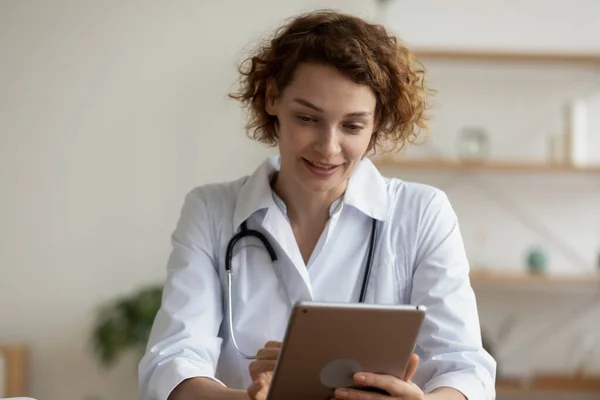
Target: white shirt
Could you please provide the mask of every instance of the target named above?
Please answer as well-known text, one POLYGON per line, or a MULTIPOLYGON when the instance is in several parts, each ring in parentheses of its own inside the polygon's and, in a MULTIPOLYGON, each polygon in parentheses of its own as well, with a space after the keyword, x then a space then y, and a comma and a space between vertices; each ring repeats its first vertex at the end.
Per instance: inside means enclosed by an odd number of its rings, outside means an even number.
POLYGON ((426 185, 383 177, 368 158, 361 161, 351 176, 344 196, 330 207, 330 218, 308 263, 304 263, 285 211, 285 205, 274 195, 269 183, 270 178, 279 168, 279 157, 270 157, 250 176, 231 182, 199 186, 186 196, 179 221, 172 236, 173 249, 168 262, 168 273, 161 307, 156 318, 145 355, 139 366, 140 391, 143 400, 166 400, 171 391, 184 379, 200 376, 212 378, 231 388, 246 389, 251 382, 248 370, 249 361, 239 356, 230 340, 226 309, 225 250, 230 239, 240 228, 242 222, 266 235, 277 253, 282 280, 278 280, 267 252, 257 239, 247 237, 237 244, 232 259, 233 285, 232 291, 233 323, 237 345, 247 354, 253 354, 269 340, 283 340, 291 304, 281 283, 285 284, 293 302, 304 300, 347 302, 358 302, 373 218, 379 222, 371 276, 366 297, 366 303, 426 305, 427 311, 415 351, 420 356, 420 364, 413 380, 427 393, 441 386, 455 387, 471 400, 494 400, 496 362, 482 347, 476 299, 469 280, 469 266, 456 216, 446 195, 438 189, 426 185))

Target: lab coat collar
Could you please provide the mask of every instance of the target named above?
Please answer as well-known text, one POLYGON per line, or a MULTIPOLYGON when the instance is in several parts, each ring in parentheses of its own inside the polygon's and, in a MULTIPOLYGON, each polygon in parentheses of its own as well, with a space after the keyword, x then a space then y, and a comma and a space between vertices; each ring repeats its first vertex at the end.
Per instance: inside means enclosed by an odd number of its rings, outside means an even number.
POLYGON ((234 227, 234 232, 237 232, 241 224, 249 218, 254 213, 260 210, 269 208, 277 205, 274 201, 270 184, 270 179, 272 175, 280 169, 279 156, 272 156, 266 159, 251 176, 250 175, 242 186, 237 200, 233 219, 234 227))
MULTIPOLYGON (((387 185, 384 178, 368 158, 364 158, 356 167, 349 180, 347 189, 343 197, 343 205, 351 206, 372 218, 379 220, 387 219, 388 201, 387 185)), ((233 221, 234 225, 234 231, 238 230, 242 222, 249 218, 252 214, 260 210, 269 208, 273 206, 277 206, 270 185, 271 176, 280 169, 280 156, 272 156, 266 159, 253 174, 247 178, 240 191, 236 205, 233 221)), ((336 206, 331 211, 341 209, 336 206)))
POLYGON ((350 177, 344 198, 344 204, 352 206, 372 218, 382 221, 386 220, 388 215, 388 197, 387 184, 385 179, 379 172, 370 159, 364 158, 357 166, 350 177))

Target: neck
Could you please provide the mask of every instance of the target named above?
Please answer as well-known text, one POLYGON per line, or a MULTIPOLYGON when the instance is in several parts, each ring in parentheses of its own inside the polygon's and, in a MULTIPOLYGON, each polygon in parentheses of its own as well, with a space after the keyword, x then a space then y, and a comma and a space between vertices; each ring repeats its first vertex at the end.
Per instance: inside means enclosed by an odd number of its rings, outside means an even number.
POLYGON ((332 203, 336 200, 343 194, 345 187, 325 192, 310 192, 299 186, 292 180, 287 179, 279 174, 275 181, 274 190, 286 205, 288 216, 293 225, 318 224, 325 224, 329 217, 329 211, 332 203))

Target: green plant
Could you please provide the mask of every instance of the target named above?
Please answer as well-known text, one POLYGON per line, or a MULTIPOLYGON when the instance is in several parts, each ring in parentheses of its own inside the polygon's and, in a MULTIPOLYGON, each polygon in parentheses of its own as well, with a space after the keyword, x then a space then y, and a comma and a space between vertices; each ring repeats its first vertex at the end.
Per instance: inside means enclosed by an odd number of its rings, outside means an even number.
POLYGON ((94 323, 92 334, 92 343, 95 354, 103 366, 109 366, 115 363, 122 354, 128 351, 144 351, 154 319, 161 305, 162 293, 162 286, 150 286, 141 289, 130 295, 124 296, 102 305, 94 323))

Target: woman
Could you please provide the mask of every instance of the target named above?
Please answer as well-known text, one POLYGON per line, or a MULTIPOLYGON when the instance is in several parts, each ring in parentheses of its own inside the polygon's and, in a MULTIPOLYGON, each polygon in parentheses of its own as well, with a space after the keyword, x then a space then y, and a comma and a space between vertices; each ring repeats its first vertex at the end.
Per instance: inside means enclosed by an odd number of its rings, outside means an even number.
POLYGON ((251 175, 235 181, 198 187, 187 195, 172 241, 173 246, 162 303, 139 372, 143 400, 230 399, 265 399, 292 303, 301 300, 357 302, 373 227, 376 243, 365 301, 373 303, 423 304, 428 310, 406 380, 366 373, 363 384, 387 390, 389 396, 357 390, 337 390, 331 395, 339 399, 374 399, 485 400, 494 398, 495 361, 482 348, 475 298, 468 278, 469 268, 456 217, 444 192, 428 186, 382 177, 366 156, 388 142, 400 148, 414 141, 421 129, 426 129, 427 92, 421 70, 414 68, 412 54, 381 27, 352 16, 326 11, 304 14, 288 22, 250 58, 248 68, 242 69, 241 92, 232 96, 249 106, 249 129, 255 139, 278 147, 280 155, 269 159, 251 175), (279 274, 275 274, 269 254, 256 238, 242 239, 231 253, 233 327, 229 325, 227 306, 226 248, 232 236, 244 229, 255 229, 266 236, 278 257, 279 274), (258 355, 258 360, 247 360, 238 351, 258 355), (230 336, 230 327, 234 330, 238 349, 230 336))

